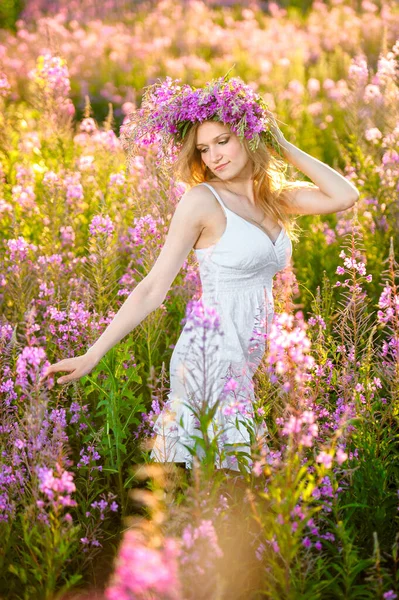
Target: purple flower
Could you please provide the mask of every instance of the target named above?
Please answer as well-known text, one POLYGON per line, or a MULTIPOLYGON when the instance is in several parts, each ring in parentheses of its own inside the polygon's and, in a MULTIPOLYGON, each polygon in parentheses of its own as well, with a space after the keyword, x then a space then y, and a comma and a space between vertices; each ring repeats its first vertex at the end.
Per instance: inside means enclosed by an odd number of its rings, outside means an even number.
POLYGON ((397 598, 397 594, 392 590, 389 590, 383 594, 383 598, 386 600, 394 600, 397 598))
POLYGON ((266 549, 266 546, 262 543, 260 543, 255 552, 257 560, 262 560, 262 557, 266 549))
POLYGON ((266 541, 272 548, 275 553, 280 553, 280 550, 278 542, 277 542, 275 534, 274 534, 272 539, 270 540, 266 540, 266 541))
POLYGON ((6 241, 6 245, 10 253, 9 260, 17 262, 22 262, 27 260, 28 254, 29 249, 36 252, 37 250, 37 246, 33 244, 28 244, 22 236, 19 236, 18 239, 10 239, 6 241))
POLYGON ((187 330, 189 331, 195 328, 201 328, 205 330, 218 331, 221 324, 219 315, 217 311, 214 307, 205 305, 201 299, 197 301, 193 300, 188 302, 186 309, 186 315, 182 322, 188 324, 187 330))
POLYGON ((180 551, 178 544, 175 540, 169 538, 165 539, 162 547, 149 545, 141 532, 131 529, 125 533, 117 558, 115 571, 110 586, 106 589, 105 596, 107 600, 127 600, 131 598, 142 599, 153 597, 162 598, 166 600, 178 600, 181 596, 181 587, 178 575, 178 558, 180 551))
POLYGON ((70 498, 70 494, 77 490, 73 480, 73 474, 63 469, 58 462, 56 465, 56 474, 53 469, 42 467, 37 467, 36 471, 39 481, 39 489, 47 498, 49 506, 53 506, 56 511, 61 507, 71 506, 75 506, 76 502, 70 498))
POLYGON ((80 131, 91 134, 98 130, 96 123, 93 118, 89 117, 85 117, 81 122, 79 127, 80 131))
POLYGON ((201 539, 206 540, 209 545, 211 551, 214 555, 220 557, 224 555, 217 541, 217 535, 211 520, 201 520, 200 525, 196 528, 189 524, 183 531, 182 538, 184 548, 191 549, 195 544, 197 540, 201 539))
POLYGON ((319 540, 315 542, 314 545, 315 548, 320 551, 322 548, 322 544, 319 540))
POLYGON ((316 461, 323 464, 327 469, 331 468, 333 459, 333 455, 329 454, 324 451, 323 451, 317 456, 316 461))
POLYGON ((114 226, 110 218, 111 217, 98 215, 94 216, 89 226, 90 233, 93 237, 97 234, 103 233, 107 235, 111 235, 114 230, 114 226))
POLYGON ((42 361, 46 356, 43 348, 27 346, 22 351, 17 359, 16 366, 17 377, 16 378, 16 384, 20 386, 24 389, 26 389, 30 380, 32 383, 36 378, 36 374, 42 361))
POLYGON ((263 470, 262 462, 260 461, 255 461, 252 467, 252 473, 257 477, 258 477, 262 474, 263 470))
POLYGON ((67 187, 66 195, 67 203, 71 205, 72 204, 71 200, 81 200, 84 198, 84 194, 83 187, 80 183, 70 183, 67 187))
MULTIPOLYGON (((271 327, 269 338, 268 363, 268 370, 272 376, 279 375, 284 376, 295 371, 295 381, 300 385, 305 383, 308 379, 308 371, 314 367, 315 361, 313 357, 309 354, 311 347, 311 343, 306 334, 306 324, 304 323, 302 314, 299 310, 295 315, 284 312, 275 315, 271 327)), ((284 381, 285 389, 289 390, 291 385, 289 381, 284 381)))
POLYGON ((306 536, 302 541, 302 543, 306 548, 310 548, 312 545, 310 538, 306 536))
POLYGON ((226 383, 224 387, 224 391, 226 392, 235 391, 237 388, 238 384, 236 380, 234 378, 230 378, 226 383))
POLYGON ((342 464, 348 458, 348 454, 344 452, 341 448, 338 448, 336 452, 336 459, 338 463, 338 464, 342 464))
POLYGON ((0 73, 0 97, 4 98, 8 96, 11 90, 11 86, 6 75, 4 73, 0 73))
POLYGON ((30 76, 37 82, 41 89, 53 94, 57 97, 67 97, 70 92, 70 85, 68 68, 64 59, 56 56, 52 56, 49 52, 39 56, 37 60, 36 69, 31 72, 30 76))
POLYGON ((126 177, 124 173, 121 172, 119 173, 110 174, 109 181, 110 186, 123 186, 126 181, 126 177))
POLYGON ((358 86, 364 86, 367 84, 369 75, 368 70, 367 60, 362 56, 357 56, 352 59, 352 63, 349 67, 348 76, 350 81, 354 83, 358 86))
POLYGON ((125 118, 120 131, 120 140, 127 153, 128 167, 130 167, 135 154, 134 147, 138 143, 145 146, 159 142, 158 158, 174 162, 177 152, 191 124, 208 120, 216 120, 230 126, 231 130, 242 139, 249 140, 251 149, 256 149, 261 138, 279 151, 279 145, 272 132, 271 124, 274 119, 265 101, 248 85, 238 76, 229 79, 225 76, 211 81, 203 88, 192 88, 189 84, 180 85, 180 79, 173 80, 169 77, 148 87, 144 93, 140 110, 129 113, 125 118))
POLYGON ((34 190, 33 185, 26 185, 24 186, 20 185, 16 185, 12 187, 12 193, 13 201, 18 204, 24 209, 33 209, 36 205, 36 196, 34 190))
POLYGON ((316 315, 315 317, 310 317, 308 320, 308 325, 316 325, 317 323, 320 325, 321 329, 325 330, 326 328, 326 324, 324 320, 320 315, 316 315))
POLYGON ((301 444, 307 447, 311 447, 314 442, 314 438, 316 438, 319 432, 319 427, 317 423, 315 423, 316 415, 310 410, 306 410, 297 416, 291 415, 289 419, 284 423, 284 427, 282 429, 282 435, 296 435, 300 434, 298 441, 301 444))

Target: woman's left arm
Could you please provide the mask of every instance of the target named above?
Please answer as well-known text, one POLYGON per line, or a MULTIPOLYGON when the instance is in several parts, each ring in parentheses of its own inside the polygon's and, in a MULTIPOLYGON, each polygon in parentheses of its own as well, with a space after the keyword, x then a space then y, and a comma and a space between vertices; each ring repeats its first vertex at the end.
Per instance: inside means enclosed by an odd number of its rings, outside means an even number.
POLYGON ((286 140, 274 119, 273 120, 272 130, 282 149, 286 160, 306 175, 313 182, 316 187, 306 187, 293 189, 288 195, 290 203, 288 212, 298 214, 327 214, 337 212, 351 208, 359 199, 359 193, 356 187, 343 176, 326 164, 313 157, 286 140))
POLYGON ((289 198, 292 203, 290 211, 299 214, 327 214, 349 209, 356 203, 359 198, 359 193, 356 187, 343 176, 326 164, 311 156, 285 140, 280 144, 284 152, 285 159, 306 175, 318 187, 312 188, 300 188, 293 190, 289 198))

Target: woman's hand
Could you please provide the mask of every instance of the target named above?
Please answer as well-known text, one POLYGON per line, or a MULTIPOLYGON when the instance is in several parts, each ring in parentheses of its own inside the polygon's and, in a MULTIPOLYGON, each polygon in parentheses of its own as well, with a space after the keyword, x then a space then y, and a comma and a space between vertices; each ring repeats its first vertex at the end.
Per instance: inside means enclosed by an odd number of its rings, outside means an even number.
POLYGON ((273 135, 280 145, 283 145, 287 141, 284 136, 277 123, 275 116, 269 111, 268 112, 269 124, 270 130, 273 135))
POLYGON ((287 141, 285 138, 283 133, 277 123, 276 119, 273 116, 273 119, 270 124, 270 129, 274 136, 277 140, 280 145, 283 146, 287 141))
POLYGON ((77 380, 86 375, 99 363, 98 359, 93 354, 87 353, 86 354, 79 356, 62 360, 49 366, 39 380, 39 384, 40 386, 48 375, 61 371, 66 371, 70 373, 69 375, 62 377, 57 380, 57 383, 66 383, 77 380))

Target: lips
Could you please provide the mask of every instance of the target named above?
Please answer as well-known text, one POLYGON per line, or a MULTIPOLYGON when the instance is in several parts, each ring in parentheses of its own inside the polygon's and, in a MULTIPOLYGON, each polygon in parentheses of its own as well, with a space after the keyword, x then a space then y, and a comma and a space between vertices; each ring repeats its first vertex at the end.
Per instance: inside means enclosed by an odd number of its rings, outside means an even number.
POLYGON ((215 170, 220 170, 224 168, 226 166, 227 166, 228 163, 225 163, 225 164, 218 166, 220 167, 215 167, 215 170))

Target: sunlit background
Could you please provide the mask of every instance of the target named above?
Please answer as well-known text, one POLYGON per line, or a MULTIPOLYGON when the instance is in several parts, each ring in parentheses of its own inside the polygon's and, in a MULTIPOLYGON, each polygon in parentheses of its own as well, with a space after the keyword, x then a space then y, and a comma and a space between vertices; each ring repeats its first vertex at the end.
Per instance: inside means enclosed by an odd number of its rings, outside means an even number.
MULTIPOLYGON (((197 600, 396 599, 399 593, 398 521, 399 328, 398 254, 399 207, 399 7, 395 0, 349 0, 259 2, 185 1, 3 1, 0 7, 0 554, 0 598, 62 600, 74 598, 197 600), (253 467, 236 480, 214 471, 210 460, 196 466, 191 475, 178 468, 165 470, 149 461, 153 423, 167 397, 169 360, 189 301, 201 297, 195 253, 189 255, 161 307, 107 353, 91 374, 68 386, 58 386, 53 376, 40 388, 37 380, 49 364, 85 352, 104 330, 128 295, 149 271, 161 249, 175 207, 186 187, 156 169, 154 147, 143 147, 128 172, 118 133, 126 115, 139 107, 144 87, 168 76, 198 87, 232 69, 231 76, 239 76, 267 101, 288 141, 343 173, 361 192, 355 208, 340 213, 299 218, 301 237, 294 245, 292 265, 276 276, 274 286, 276 317, 268 351, 256 376, 256 421, 266 423, 271 437, 267 447, 253 440, 253 467)), ((214 450, 211 444, 204 448, 209 458, 214 450)))

